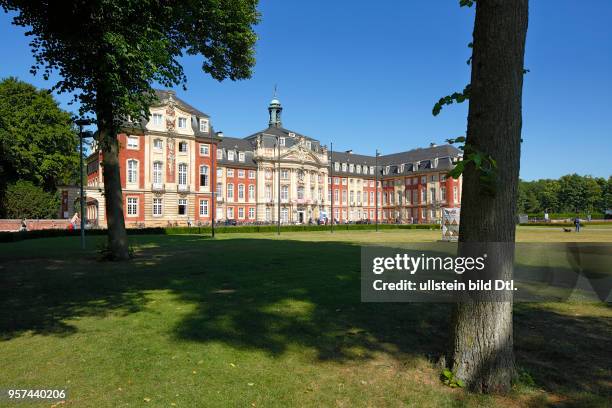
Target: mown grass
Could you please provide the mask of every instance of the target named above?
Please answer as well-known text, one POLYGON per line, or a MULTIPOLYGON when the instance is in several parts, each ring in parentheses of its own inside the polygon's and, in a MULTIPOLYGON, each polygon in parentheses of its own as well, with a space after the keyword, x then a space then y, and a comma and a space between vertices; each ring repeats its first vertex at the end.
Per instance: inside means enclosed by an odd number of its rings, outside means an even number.
MULTIPOLYGON (((442 386, 434 361, 446 346, 451 306, 442 304, 391 304, 361 303, 359 280, 360 244, 430 241, 439 239, 439 231, 329 232, 268 234, 220 235, 215 240, 200 236, 136 236, 130 238, 137 255, 130 263, 98 263, 95 248, 104 237, 89 237, 87 252, 80 252, 78 238, 38 239, 0 245, 0 387, 66 387, 70 394, 65 406, 84 407, 156 406, 199 407, 371 406, 458 407, 485 406, 606 406, 610 399, 612 358, 608 349, 612 327, 612 310, 604 304, 570 303, 522 304, 515 307, 515 335, 517 362, 523 374, 513 393, 507 396, 479 396, 442 386)), ((561 241, 565 239, 612 242, 612 230, 604 228, 579 234, 519 228, 519 241, 561 241)), ((52 403, 21 403, 17 406, 48 406, 52 403)))

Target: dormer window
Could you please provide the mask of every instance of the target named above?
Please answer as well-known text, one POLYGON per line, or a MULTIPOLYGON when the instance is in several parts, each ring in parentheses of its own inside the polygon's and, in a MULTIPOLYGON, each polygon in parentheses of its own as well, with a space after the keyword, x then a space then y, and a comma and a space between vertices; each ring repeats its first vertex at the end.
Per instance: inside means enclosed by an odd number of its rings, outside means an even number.
POLYGON ((347 164, 346 163, 342 163, 342 171, 345 172, 346 172, 347 168, 347 164))
POLYGON ((243 152, 239 152, 238 157, 239 162, 244 162, 245 160, 245 153, 243 152))
POLYGON ((357 174, 361 174, 361 165, 357 165, 356 168, 356 170, 357 174))
POLYGON ((207 119, 200 119, 199 124, 200 132, 202 132, 207 133, 209 130, 209 124, 207 119))
POLYGON ((222 160, 223 158, 223 149, 219 148, 217 150, 217 160, 222 160))
POLYGON ((350 173, 354 172, 354 166, 355 165, 351 164, 349 166, 349 172, 352 172, 350 173))
POLYGON ((285 142, 285 137, 280 137, 279 140, 279 145, 283 147, 286 145, 285 142))
POLYGON ((178 128, 182 129, 186 129, 187 127, 187 118, 183 117, 179 117, 178 120, 178 128))
POLYGON ((312 145, 311 141, 307 141, 306 144, 307 149, 311 150, 312 149, 312 145))
POLYGON ((334 165, 334 169, 335 171, 339 171, 340 167, 340 164, 337 162, 335 162, 334 165))
POLYGON ((295 137, 295 133, 291 132, 289 132, 288 135, 290 137, 295 137))
POLYGON ((229 160, 233 161, 235 158, 235 152, 232 150, 228 150, 227 154, 228 156, 228 160, 229 160))
POLYGON ((152 116, 153 125, 157 126, 161 126, 163 122, 163 115, 159 113, 154 113, 152 116))
POLYGON ((374 166, 370 166, 370 174, 374 174, 375 170, 374 171, 374 166))

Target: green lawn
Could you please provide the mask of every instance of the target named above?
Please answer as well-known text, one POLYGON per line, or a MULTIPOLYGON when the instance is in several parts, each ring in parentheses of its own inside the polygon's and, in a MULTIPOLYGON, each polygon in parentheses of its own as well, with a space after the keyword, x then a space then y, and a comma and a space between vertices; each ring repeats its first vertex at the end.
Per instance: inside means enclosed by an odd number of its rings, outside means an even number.
MULTIPOLYGON (((326 233, 312 232, 273 234, 223 234, 215 240, 199 236, 135 236, 130 238, 137 255, 130 263, 103 263, 96 261, 96 249, 80 252, 78 238, 51 238, 0 244, 0 388, 68 388, 70 397, 62 407, 211 407, 362 406, 380 407, 563 406, 606 406, 612 396, 611 354, 612 308, 601 304, 573 303, 520 304, 515 307, 516 354, 523 378, 510 396, 475 396, 440 384, 433 361, 445 348, 451 305, 361 303, 359 281, 360 243, 384 243, 438 240, 440 231, 390 230, 381 232, 365 231, 326 233)), ((559 230, 525 227, 518 230, 518 241, 587 241, 612 242, 612 228, 601 227, 576 234, 559 230)), ((93 249, 104 237, 89 237, 88 246, 93 249)), ((49 402, 32 406, 50 407, 49 402)), ((13 405, 26 408, 28 402, 13 405)))

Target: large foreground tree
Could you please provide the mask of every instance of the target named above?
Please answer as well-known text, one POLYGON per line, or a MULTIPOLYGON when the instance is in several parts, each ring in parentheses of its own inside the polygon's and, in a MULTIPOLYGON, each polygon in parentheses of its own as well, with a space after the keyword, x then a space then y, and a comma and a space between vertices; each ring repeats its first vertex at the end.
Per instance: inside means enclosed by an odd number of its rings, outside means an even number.
MULTIPOLYGON (((528 19, 528 0, 477 0, 473 38, 471 83, 469 87, 469 109, 464 162, 460 165, 463 169, 463 185, 461 202, 460 251, 464 253, 488 253, 486 276, 495 279, 511 280, 513 271, 517 192, 519 179, 522 114, 523 63, 528 19)), ((488 292, 479 292, 457 304, 454 319, 454 332, 450 354, 450 366, 456 377, 464 381, 471 390, 479 392, 507 392, 515 374, 513 348, 512 296, 501 297, 488 292)), ((482 279, 484 275, 472 275, 467 278, 482 279)))
POLYGON ((175 0, 45 0, 41 1, 19 0, 0 0, 3 10, 17 12, 12 24, 29 28, 27 35, 32 37, 31 46, 36 62, 32 68, 33 72, 42 71, 46 79, 56 70, 61 78, 52 89, 74 93, 81 105, 81 115, 94 113, 99 133, 98 141, 103 154, 103 171, 109 248, 113 258, 121 260, 129 257, 123 212, 117 135, 123 122, 128 118, 136 122, 143 117, 148 117, 149 106, 155 100, 151 84, 156 82, 169 88, 187 82, 180 60, 183 54, 203 56, 202 70, 218 80, 249 78, 254 61, 254 45, 257 38, 252 27, 258 22, 257 0, 234 0, 230 1, 202 0, 179 1, 175 0))

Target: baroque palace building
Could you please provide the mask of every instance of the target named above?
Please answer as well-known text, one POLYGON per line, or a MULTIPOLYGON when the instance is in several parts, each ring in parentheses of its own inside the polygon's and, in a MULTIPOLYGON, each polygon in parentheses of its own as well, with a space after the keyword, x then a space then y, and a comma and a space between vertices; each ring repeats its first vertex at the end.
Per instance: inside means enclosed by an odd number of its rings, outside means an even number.
MULTIPOLYGON (((332 152, 318 140, 284 128, 281 121, 282 107, 276 96, 269 104, 269 127, 244 138, 225 137, 221 132, 214 132, 210 117, 177 97, 173 91, 157 91, 159 103, 151 108, 149 121, 127 124, 119 135, 121 172, 126 227, 210 224, 211 220, 219 221, 234 220, 238 223, 259 222, 276 222, 280 217, 281 223, 305 223, 332 218, 340 222, 375 221, 377 198, 379 222, 424 223, 439 222, 442 207, 456 207, 460 205, 461 179, 455 180, 445 175, 461 157, 461 151, 450 145, 437 145, 377 157, 346 152, 332 152)), ((106 225, 103 191, 102 154, 96 150, 94 145, 94 152, 87 158, 87 180, 86 197, 88 222, 102 227, 106 225)), ((64 191, 62 203, 62 213, 68 219, 71 192, 64 191)))

